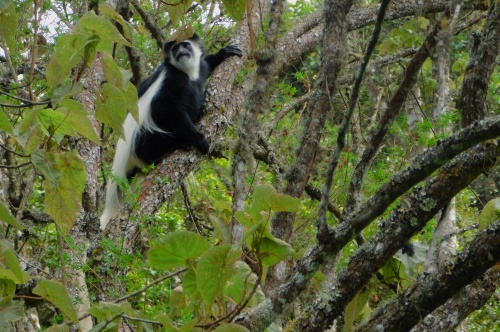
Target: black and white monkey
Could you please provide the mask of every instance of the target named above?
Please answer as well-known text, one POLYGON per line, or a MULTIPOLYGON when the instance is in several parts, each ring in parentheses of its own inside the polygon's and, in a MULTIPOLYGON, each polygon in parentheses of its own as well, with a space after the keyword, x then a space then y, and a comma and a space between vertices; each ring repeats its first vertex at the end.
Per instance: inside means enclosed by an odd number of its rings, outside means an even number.
MULTIPOLYGON (((204 85, 215 68, 227 58, 233 56, 242 56, 242 51, 237 47, 230 45, 211 55, 205 56, 203 45, 197 34, 181 42, 170 41, 164 44, 163 49, 165 56, 164 63, 146 80, 138 87, 139 105, 139 125, 129 113, 124 123, 125 140, 119 139, 117 145, 112 170, 115 177, 125 177, 129 180, 134 177, 142 167, 159 162, 167 155, 177 149, 187 149, 195 147, 203 154, 207 154, 209 150, 209 143, 203 134, 198 131, 194 125, 203 116, 204 85)), ((100 219, 100 226, 103 230, 122 206, 121 194, 115 181, 110 180, 107 186, 105 207, 100 219)))

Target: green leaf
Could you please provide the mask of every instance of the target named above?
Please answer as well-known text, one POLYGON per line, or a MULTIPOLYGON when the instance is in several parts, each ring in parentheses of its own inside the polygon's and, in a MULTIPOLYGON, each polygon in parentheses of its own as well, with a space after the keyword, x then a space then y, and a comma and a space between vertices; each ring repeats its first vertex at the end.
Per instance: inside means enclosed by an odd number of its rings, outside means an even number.
POLYGON ((3 9, 0 13, 0 35, 3 35, 11 54, 16 50, 16 37, 18 33, 18 17, 14 5, 10 6, 11 1, 5 0, 0 0, 0 9, 3 9))
POLYGON ((18 284, 23 284, 30 280, 31 279, 30 275, 23 270, 20 265, 18 258, 13 249, 7 247, 3 253, 3 257, 2 259, 6 264, 8 268, 9 268, 19 281, 18 284))
POLYGON ((47 134, 50 135, 58 134, 61 135, 77 136, 76 132, 71 125, 67 120, 69 115, 69 109, 64 109, 65 112, 57 112, 52 109, 48 108, 40 111, 38 119, 43 128, 48 131, 47 134))
POLYGON ((481 230, 488 227, 490 224, 500 219, 500 197, 498 197, 491 200, 485 205, 478 218, 479 220, 479 229, 481 230))
POLYGON ((121 90, 123 90, 124 84, 122 74, 119 67, 109 53, 102 53, 103 59, 103 63, 104 75, 108 83, 112 84, 121 90))
POLYGON ((63 85, 59 87, 54 90, 51 97, 51 101, 52 107, 58 106, 56 105, 63 100, 71 97, 79 93, 83 90, 83 85, 81 82, 77 82, 77 83, 73 85, 72 83, 70 84, 63 85))
POLYGON ((68 332, 70 331, 70 327, 66 324, 62 324, 58 325, 52 326, 44 330, 44 332, 68 332))
POLYGON ((296 198, 291 197, 287 195, 277 193, 276 189, 270 185, 260 185, 255 188, 253 195, 254 201, 253 205, 256 210, 266 211, 270 209, 276 212, 286 211, 293 212, 298 212, 299 204, 300 200, 296 198))
POLYGON ((2 109, 1 111, 0 109, 0 130, 1 130, 9 134, 13 134, 13 129, 11 124, 7 116, 2 109))
POLYGON ((123 126, 122 126, 127 114, 127 99, 120 89, 106 82, 103 86, 103 97, 97 101, 96 119, 112 127, 114 131, 120 134, 120 136, 124 137, 123 126))
POLYGON ((8 301, 8 302, 0 306, 0 331, 10 331, 10 323, 15 322, 19 320, 24 317, 24 308, 23 304, 19 301, 8 301))
POLYGON ((236 324, 230 323, 226 324, 219 325, 215 330, 212 331, 217 332, 250 332, 250 330, 246 329, 244 326, 236 324))
POLYGON ((210 248, 210 243, 200 235, 189 231, 176 231, 169 234, 164 238, 162 243, 148 252, 148 258, 151 265, 153 267, 167 270, 178 267, 190 267, 192 262, 200 257, 200 255, 210 248))
POLYGON ((187 11, 191 5, 193 1, 194 0, 178 0, 177 2, 176 0, 174 5, 165 5, 165 8, 169 15, 169 17, 172 21, 173 25, 175 26, 178 24, 179 20, 187 11))
POLYGON ((123 91, 125 95, 125 101, 127 106, 127 110, 139 124, 140 120, 139 119, 138 96, 137 91, 135 86, 134 86, 129 80, 125 86, 128 87, 123 91))
POLYGON ((38 126, 38 122, 37 121, 38 115, 41 110, 42 109, 35 109, 27 112, 25 112, 24 117, 20 123, 19 128, 19 134, 21 135, 25 133, 30 132, 34 129, 34 127, 38 126))
MULTIPOLYGON (((257 281, 257 277, 251 270, 249 266, 245 263, 241 261, 236 261, 233 267, 235 272, 229 281, 228 286, 224 290, 224 294, 230 298, 237 303, 241 302, 245 297, 246 299, 254 287, 257 281)), ((250 307, 254 306, 264 299, 265 296, 259 286, 248 305, 250 307)))
POLYGON ((83 104, 77 101, 71 99, 67 99, 60 103, 61 107, 56 110, 56 112, 60 112, 63 114, 68 114, 67 120, 72 129, 70 130, 88 139, 97 144, 101 143, 100 142, 100 138, 96 127, 93 122, 88 113, 84 108, 83 104))
POLYGON ((84 48, 88 40, 89 35, 80 33, 71 32, 60 36, 56 42, 55 51, 48 65, 47 64, 46 75, 47 81, 51 87, 54 87, 70 76, 71 69, 77 65, 83 58, 84 54, 84 48))
POLYGON ((287 243, 279 239, 273 238, 263 237, 260 246, 260 257, 262 258, 262 262, 264 266, 271 266, 283 260, 292 255, 294 251, 291 246, 287 243))
POLYGON ((31 153, 31 161, 35 166, 44 176, 46 180, 48 180, 51 186, 57 186, 61 173, 57 168, 57 163, 54 158, 54 154, 46 154, 44 150, 38 149, 31 153))
POLYGON ((13 1, 14 0, 0 0, 0 8, 2 11, 6 9, 13 1))
POLYGON ((0 295, 1 299, 0 302, 0 306, 6 305, 13 297, 15 294, 16 287, 16 283, 13 280, 5 278, 1 278, 0 281, 0 295))
POLYGON ((132 46, 120 33, 114 25, 105 18, 96 15, 93 11, 89 11, 80 19, 75 27, 76 30, 79 30, 83 28, 98 36, 102 39, 111 41, 127 46, 131 47, 132 46))
POLYGON ((76 220, 77 215, 81 208, 81 196, 85 187, 86 177, 85 167, 83 161, 76 151, 74 150, 68 152, 59 154, 47 154, 46 160, 52 161, 52 168, 61 173, 55 184, 50 181, 44 181, 43 186, 46 193, 45 198, 44 211, 48 213, 54 220, 64 234, 67 234, 76 220))
POLYGON ((349 331, 353 331, 356 323, 361 321, 367 313, 365 309, 367 303, 370 296, 371 292, 365 290, 355 296, 353 300, 350 302, 345 311, 345 320, 344 327, 342 331, 345 332, 349 331))
POLYGON ((224 7, 229 15, 234 21, 238 22, 242 20, 245 14, 246 8, 246 0, 222 0, 224 7))
POLYGON ((22 231, 24 227, 11 215, 8 208, 4 206, 4 205, 1 201, 0 204, 0 220, 22 231))
POLYGON ((183 289, 184 293, 186 297, 192 300, 201 298, 201 295, 199 291, 198 292, 197 283, 196 272, 192 269, 190 268, 184 275, 182 279, 183 289))
POLYGON ((58 282, 51 280, 39 280, 36 287, 33 289, 33 293, 38 295, 49 301, 53 304, 67 316, 70 320, 76 324, 78 324, 78 318, 76 309, 73 304, 72 300, 67 289, 63 285, 58 282))
POLYGON ((228 259, 228 255, 230 252, 230 246, 216 246, 218 247, 213 247, 206 251, 201 257, 198 263, 196 272, 197 284, 198 289, 205 303, 210 305, 214 300, 217 295, 221 294, 233 273, 232 264, 234 263, 228 259))
POLYGON ((132 37, 128 22, 125 21, 123 17, 119 14, 110 6, 106 4, 100 4, 99 7, 99 12, 103 14, 107 17, 113 19, 115 22, 120 24, 123 30, 123 35, 127 40, 131 40, 132 37))

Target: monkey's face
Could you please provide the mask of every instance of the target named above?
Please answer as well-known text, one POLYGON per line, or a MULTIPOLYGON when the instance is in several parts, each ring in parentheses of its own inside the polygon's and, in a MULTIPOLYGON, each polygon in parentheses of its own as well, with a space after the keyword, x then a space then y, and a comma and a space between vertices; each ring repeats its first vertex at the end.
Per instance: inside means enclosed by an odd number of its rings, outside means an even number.
POLYGON ((199 44, 194 41, 190 40, 186 40, 176 44, 171 42, 166 48, 167 61, 175 67, 180 70, 186 73, 191 79, 195 79, 198 77, 198 73, 200 60, 202 56, 202 50, 199 44))

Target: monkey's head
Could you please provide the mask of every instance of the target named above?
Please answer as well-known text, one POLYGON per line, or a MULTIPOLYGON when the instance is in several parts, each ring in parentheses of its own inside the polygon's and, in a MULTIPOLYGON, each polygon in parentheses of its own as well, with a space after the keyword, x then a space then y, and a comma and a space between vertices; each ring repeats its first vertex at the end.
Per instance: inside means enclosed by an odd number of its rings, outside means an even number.
POLYGON ((163 48, 165 55, 165 62, 168 63, 187 74, 191 80, 195 80, 198 78, 199 74, 200 61, 203 55, 203 45, 199 37, 195 34, 190 38, 180 42, 172 41, 166 42, 163 48))

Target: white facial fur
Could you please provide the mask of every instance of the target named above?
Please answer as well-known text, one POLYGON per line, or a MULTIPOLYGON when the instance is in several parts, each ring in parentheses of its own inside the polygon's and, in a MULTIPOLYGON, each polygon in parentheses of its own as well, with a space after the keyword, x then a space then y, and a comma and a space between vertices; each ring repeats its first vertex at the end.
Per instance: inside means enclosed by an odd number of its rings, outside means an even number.
POLYGON ((187 74, 192 81, 199 79, 199 73, 200 61, 202 54, 202 52, 198 44, 188 40, 186 42, 190 43, 191 47, 192 47, 193 53, 191 57, 187 57, 185 56, 181 57, 178 62, 173 55, 171 49, 169 55, 170 63, 177 68, 187 74))

